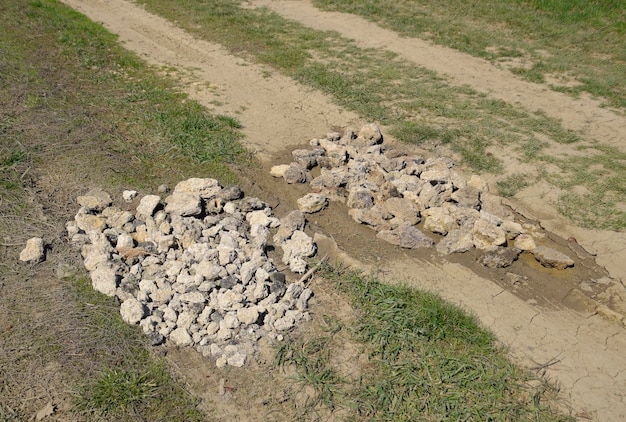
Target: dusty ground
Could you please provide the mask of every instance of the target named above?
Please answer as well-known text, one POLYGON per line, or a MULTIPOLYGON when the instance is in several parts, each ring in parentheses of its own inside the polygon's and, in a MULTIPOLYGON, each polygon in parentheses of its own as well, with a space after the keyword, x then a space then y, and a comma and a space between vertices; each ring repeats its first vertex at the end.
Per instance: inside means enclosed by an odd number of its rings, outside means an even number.
MULTIPOLYGON (((522 260, 506 271, 488 271, 476 265, 471 255, 443 259, 431 253, 400 250, 377 242, 372 232, 353 223, 339 205, 311 218, 311 228, 329 238, 320 244, 322 251, 374 272, 389 282, 403 282, 434 291, 474 313, 509 346, 515 359, 531 367, 544 367, 545 375, 558 383, 575 414, 601 421, 626 420, 626 357, 622 352, 626 344, 626 333, 621 321, 625 308, 626 291, 621 279, 626 272, 626 236, 622 233, 585 230, 567 225, 545 201, 546 193, 535 186, 516 196, 509 204, 516 212, 546 229, 543 241, 577 258, 576 268, 558 273, 546 271, 530 260, 522 260), (584 250, 564 239, 575 236, 584 250), (581 283, 593 285, 592 292, 581 288, 581 283)), ((266 193, 268 202, 278 204, 277 214, 293 208, 299 193, 267 175, 270 164, 288 162, 289 151, 305 144, 311 138, 324 135, 333 126, 359 126, 362 122, 358 116, 337 107, 326 97, 262 67, 231 55, 220 46, 195 39, 170 23, 147 13, 126 0, 63 0, 69 5, 118 35, 126 47, 154 65, 176 67, 186 74, 186 87, 191 97, 215 112, 236 116, 243 124, 247 147, 256 152, 266 166, 257 176, 253 189, 260 194, 266 193)), ((542 87, 521 81, 504 70, 458 52, 413 39, 402 38, 353 16, 318 11, 305 1, 259 0, 250 3, 250 7, 267 6, 284 16, 315 28, 338 30, 366 47, 388 48, 421 65, 445 75, 451 84, 466 84, 493 97, 559 118, 567 128, 583 131, 590 139, 624 149, 623 136, 626 119, 590 99, 575 100, 542 87)), ((221 420, 242 419, 252 399, 262 404, 280 400, 280 391, 262 394, 233 389, 219 399, 221 404, 212 399, 221 379, 236 383, 242 376, 234 373, 217 373, 194 352, 177 351, 167 354, 200 396, 219 405, 221 420)), ((320 293, 317 300, 327 305, 333 301, 320 293)), ((281 420, 277 415, 259 415, 265 418, 281 420)))

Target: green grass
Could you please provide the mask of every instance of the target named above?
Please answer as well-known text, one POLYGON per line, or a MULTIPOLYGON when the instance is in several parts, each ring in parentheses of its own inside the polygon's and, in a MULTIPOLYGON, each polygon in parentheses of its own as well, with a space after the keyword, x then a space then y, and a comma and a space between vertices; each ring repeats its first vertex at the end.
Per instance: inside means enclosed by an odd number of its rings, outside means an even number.
POLYGON ((328 334, 295 340, 280 347, 277 354, 277 363, 281 365, 291 364, 296 367, 298 381, 312 386, 317 393, 314 403, 323 402, 331 409, 350 409, 352 413, 348 420, 423 421, 448 420, 489 420, 493 421, 526 420, 556 421, 573 420, 553 410, 555 390, 547 383, 514 365, 508 360, 506 352, 491 333, 480 327, 476 319, 433 294, 403 286, 392 286, 380 283, 376 279, 326 266, 320 274, 333 282, 338 289, 349 297, 357 313, 356 318, 345 325, 335 324, 328 334), (353 338, 369 355, 369 364, 361 366, 361 371, 356 379, 344 379, 337 376, 330 357, 342 344, 333 343, 333 337, 341 330, 349 330, 353 338))
POLYGON ((626 83, 623 76, 626 72, 626 8, 621 0, 594 1, 576 0, 506 0, 502 1, 484 0, 469 2, 458 0, 443 2, 432 0, 421 1, 409 0, 368 0, 356 2, 349 0, 313 0, 315 5, 324 9, 354 13, 408 36, 430 39, 436 43, 448 46, 473 55, 495 61, 524 56, 532 63, 531 69, 517 68, 513 71, 533 82, 544 83, 546 74, 559 74, 573 77, 580 84, 574 88, 559 88, 574 95, 584 91, 601 98, 614 107, 626 108, 626 83))
POLYGON ((139 327, 127 325, 119 316, 119 304, 113 299, 94 291, 91 287, 89 278, 78 274, 67 277, 70 293, 81 312, 87 319, 85 338, 88 342, 92 361, 85 370, 91 375, 87 379, 79 382, 76 391, 74 412, 82 417, 97 418, 104 420, 134 420, 139 419, 200 421, 205 420, 205 415, 196 409, 197 401, 174 379, 169 374, 163 361, 152 357, 147 348, 145 337, 139 327))
POLYGON ((27 151, 29 147, 43 150, 66 149, 80 141, 84 144, 93 143, 94 155, 84 157, 93 162, 102 161, 102 151, 107 149, 125 163, 118 172, 106 172, 114 184, 133 182, 145 186, 153 182, 156 173, 170 180, 187 174, 201 172, 231 183, 235 181, 234 173, 229 168, 233 163, 245 161, 246 155, 240 143, 239 122, 229 117, 211 115, 176 89, 176 81, 159 78, 156 72, 117 44, 116 37, 72 10, 52 1, 37 0, 16 6, 12 1, 1 6, 8 27, 0 37, 3 55, 0 61, 0 68, 6 69, 0 78, 3 104, 7 105, 0 113, 3 131, 9 141, 23 130, 17 116, 29 114, 31 118, 44 113, 59 113, 58 120, 49 134, 50 141, 33 146, 22 142, 27 151), (39 68, 32 62, 36 56, 56 65, 39 68), (45 35, 52 44, 50 51, 41 50, 40 42, 45 35), (142 173, 150 177, 140 180, 135 176, 142 173), (51 74, 57 75, 53 84, 48 80, 51 74), (100 95, 95 101, 93 95, 100 95))
POLYGON ((523 174, 516 174, 508 177, 502 180, 497 183, 498 191, 499 194, 504 197, 510 197, 514 196, 517 192, 525 188, 530 185, 529 175, 523 174))

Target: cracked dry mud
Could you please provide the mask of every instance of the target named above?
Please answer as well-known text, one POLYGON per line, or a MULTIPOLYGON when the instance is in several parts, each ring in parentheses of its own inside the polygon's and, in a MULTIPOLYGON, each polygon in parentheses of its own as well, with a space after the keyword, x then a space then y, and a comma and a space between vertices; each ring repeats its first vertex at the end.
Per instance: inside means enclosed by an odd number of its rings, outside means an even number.
MULTIPOLYGON (((508 346, 515 360, 532 368, 540 368, 550 380, 556 381, 574 414, 586 420, 617 421, 626 420, 626 354, 626 333, 620 319, 625 312, 626 293, 621 279, 626 272, 626 236, 622 233, 586 230, 568 225, 543 198, 550 193, 536 187, 526 190, 507 204, 523 218, 539 221, 546 230, 546 239, 577 257, 574 270, 558 273, 542 269, 534 262, 522 260, 508 272, 489 270, 476 266, 472 254, 442 259, 431 253, 399 250, 376 240, 372 232, 355 224, 337 204, 310 219, 313 229, 327 237, 320 245, 320 250, 348 263, 375 272, 383 280, 391 283, 399 281, 432 291, 472 312, 508 346), (600 303, 591 299, 580 288, 580 283, 590 279, 612 280, 600 303), (574 236, 581 245, 564 240, 574 236)), ((194 69, 187 85, 189 96, 218 113, 237 116, 244 126, 246 146, 256 153, 268 170, 272 164, 285 162, 291 150, 304 146, 309 139, 327 134, 331 126, 359 126, 364 122, 356 115, 341 109, 323 95, 274 72, 268 77, 264 67, 231 55, 221 46, 196 39, 163 19, 150 14, 127 0, 62 0, 117 35, 126 47, 154 65, 175 67, 186 73, 194 69), (224 105, 215 106, 216 91, 224 105), (198 81, 211 83, 215 89, 210 90, 198 81)), ((339 31, 362 46, 389 49, 418 64, 442 74, 452 86, 466 84, 492 97, 561 119, 565 128, 581 131, 588 138, 623 150, 626 119, 588 99, 573 99, 540 86, 525 82, 482 60, 416 39, 403 38, 352 15, 322 12, 312 7, 308 1, 258 0, 250 3, 250 7, 268 7, 285 17, 317 29, 339 31)), ((264 171, 255 182, 286 210, 296 208, 295 201, 303 192, 275 181, 264 171)), ((208 378, 210 374, 196 354, 178 350, 167 355, 191 382, 208 378)), ((222 408, 225 419, 234 413, 222 408)))

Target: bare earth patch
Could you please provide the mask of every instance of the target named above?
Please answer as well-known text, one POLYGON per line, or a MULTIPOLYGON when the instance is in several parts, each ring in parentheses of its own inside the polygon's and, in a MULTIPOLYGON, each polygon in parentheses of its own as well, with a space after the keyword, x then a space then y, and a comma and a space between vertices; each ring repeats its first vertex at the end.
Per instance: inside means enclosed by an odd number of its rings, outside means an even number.
MULTIPOLYGON (((328 238, 319 248, 336 258, 375 273, 388 282, 401 282, 436 292, 473 313, 509 347, 514 358, 559 383, 575 414, 606 422, 626 419, 626 404, 623 393, 626 382, 626 335, 623 324, 625 290, 620 280, 626 272, 626 239, 623 233, 582 229, 566 224, 546 202, 551 187, 533 186, 525 190, 508 205, 523 218, 541 222, 545 243, 567 250, 576 261, 574 269, 559 273, 543 269, 534 262, 524 262, 506 271, 488 271, 476 265, 471 255, 445 260, 429 253, 400 250, 377 241, 372 231, 356 225, 338 204, 311 218, 312 228, 328 238), (611 280, 598 291, 586 292, 581 283, 602 279, 611 280)), ((195 39, 171 24, 124 0, 63 0, 68 4, 118 35, 126 47, 154 65, 175 68, 186 75, 188 95, 215 112, 236 116, 243 123, 247 146, 266 164, 255 176, 254 194, 271 203, 280 203, 279 212, 297 208, 294 201, 303 194, 268 176, 269 166, 290 161, 290 152, 314 137, 323 136, 333 126, 360 126, 360 118, 333 105, 327 97, 257 64, 249 63, 226 52, 221 46, 195 39)), ((353 16, 319 11, 305 1, 280 1, 262 0, 251 3, 255 6, 266 6, 286 17, 315 28, 337 30, 365 46, 392 50, 447 77, 451 84, 467 84, 495 98, 561 119, 565 127, 582 133, 592 141, 624 149, 622 140, 626 119, 588 99, 575 100, 541 86, 524 82, 484 61, 418 40, 402 38, 353 16)), ((167 354, 200 397, 221 409, 220 420, 241 419, 251 404, 260 410, 269 403, 280 402, 280 391, 262 394, 263 382, 248 383, 249 376, 241 372, 217 372, 194 351, 178 350, 167 354)), ((320 293, 319 306, 331 303, 320 293)), ((280 420, 280 416, 266 414, 268 420, 280 420)))

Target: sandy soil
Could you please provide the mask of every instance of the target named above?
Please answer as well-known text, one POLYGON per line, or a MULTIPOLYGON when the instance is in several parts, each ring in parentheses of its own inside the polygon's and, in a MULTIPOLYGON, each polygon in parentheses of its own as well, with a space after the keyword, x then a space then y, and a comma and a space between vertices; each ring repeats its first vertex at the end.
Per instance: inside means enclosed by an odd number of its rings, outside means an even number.
MULTIPOLYGON (((531 367, 540 367, 547 377, 558 382, 574 413, 582 418, 603 421, 626 421, 626 357, 622 352, 626 346, 626 333, 622 323, 626 293, 620 278, 626 273, 626 236, 622 233, 585 230, 567 225, 541 197, 541 192, 531 191, 514 198, 509 205, 524 217, 532 219, 545 228, 545 242, 574 255, 566 239, 573 235, 590 254, 581 251, 574 269, 558 274, 546 271, 529 261, 518 263, 507 271, 488 271, 475 265, 472 256, 455 257, 445 260, 429 253, 399 250, 376 242, 373 234, 353 223, 336 206, 310 219, 312 227, 327 239, 320 241, 320 250, 376 273, 387 282, 403 282, 433 291, 471 311, 507 345, 516 360, 531 367), (580 289, 580 284, 592 279, 607 280, 607 285, 592 295, 580 289)), ((311 138, 324 135, 333 126, 358 126, 363 122, 357 115, 340 109, 329 98, 261 66, 231 55, 221 46, 196 39, 163 19, 150 14, 126 0, 62 0, 119 36, 124 45, 154 65, 174 67, 180 70, 191 98, 205 105, 212 111, 235 116, 243 123, 247 146, 255 152, 267 168, 275 162, 284 163, 290 150, 303 145, 311 138)), ((541 86, 527 83, 484 61, 419 40, 402 38, 354 16, 319 11, 305 1, 259 0, 251 3, 251 7, 266 6, 286 17, 315 28, 337 30, 364 46, 390 49, 447 77, 450 84, 467 84, 496 98, 559 118, 567 128, 581 131, 597 141, 623 149, 623 130, 626 120, 590 99, 575 100, 541 86)), ((286 208, 294 205, 297 192, 259 171, 256 188, 271 195, 286 208)), ((201 368, 197 356, 178 352, 175 356, 180 371, 196 383, 213 375, 210 366, 201 368)), ((222 405, 223 421, 241 414, 227 409, 237 403, 231 401, 222 405)), ((200 396, 206 398, 212 394, 199 391, 200 396)))

